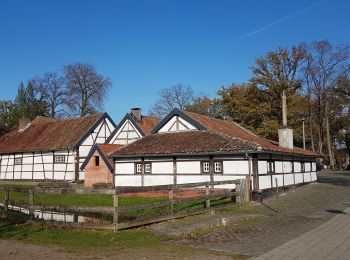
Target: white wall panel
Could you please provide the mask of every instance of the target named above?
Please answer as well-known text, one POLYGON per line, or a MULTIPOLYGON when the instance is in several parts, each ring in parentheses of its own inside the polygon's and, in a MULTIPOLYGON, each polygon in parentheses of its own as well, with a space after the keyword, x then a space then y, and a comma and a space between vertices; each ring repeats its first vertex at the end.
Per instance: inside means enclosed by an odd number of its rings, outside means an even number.
POLYGON ((145 186, 162 185, 169 185, 173 184, 173 177, 172 175, 168 176, 160 175, 155 176, 149 175, 145 175, 144 178, 144 184, 145 186))
POLYGON ((136 175, 134 176, 115 176, 115 185, 118 186, 141 186, 141 177, 140 175, 136 175))
POLYGON ((283 173, 283 162, 281 161, 275 161, 275 172, 278 173, 283 173))
POLYGON ((311 179, 312 181, 316 181, 317 180, 317 176, 316 172, 312 172, 311 175, 311 179))
POLYGON ((177 173, 180 174, 200 174, 201 172, 200 163, 202 162, 196 161, 177 161, 177 173))
POLYGON ((304 182, 311 182, 311 173, 309 172, 305 172, 304 175, 304 182))
POLYGON ((294 175, 292 174, 285 174, 284 177, 284 184, 285 186, 289 185, 293 185, 294 183, 294 175))
POLYGON ((226 174, 249 174, 249 169, 248 160, 244 161, 245 160, 238 160, 236 161, 223 161, 223 173, 226 174))
POLYGON ((291 173, 292 171, 292 162, 290 161, 283 161, 283 172, 286 173, 291 173))
POLYGON ((296 173, 301 171, 301 163, 299 162, 294 162, 294 172, 296 172, 296 173))
POLYGON ((303 183, 303 173, 295 173, 295 184, 303 183))
POLYGON ((258 173, 261 174, 267 174, 267 161, 260 161, 259 159, 258 164, 258 173))
POLYGON ((119 162, 115 163, 115 174, 134 174, 135 169, 134 168, 134 163, 122 163, 119 162))
POLYGON ((173 174, 173 162, 152 162, 152 173, 155 174, 173 174))
POLYGON ((190 175, 186 176, 182 175, 183 176, 179 175, 177 177, 177 182, 178 184, 187 183, 203 182, 210 181, 210 176, 208 175, 190 175))
POLYGON ((276 179, 277 177, 277 182, 279 183, 277 183, 279 187, 283 186, 283 174, 279 174, 281 175, 273 175, 272 178, 272 183, 273 187, 276 187, 276 179))
POLYGON ((265 175, 267 176, 259 176, 259 189, 266 189, 271 188, 271 176, 269 175, 265 175))

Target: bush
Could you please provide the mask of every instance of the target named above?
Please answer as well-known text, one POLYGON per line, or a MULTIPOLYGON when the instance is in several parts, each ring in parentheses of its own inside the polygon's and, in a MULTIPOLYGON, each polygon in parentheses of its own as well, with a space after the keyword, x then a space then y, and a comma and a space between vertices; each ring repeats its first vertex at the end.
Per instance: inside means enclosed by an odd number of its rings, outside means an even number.
POLYGON ((92 184, 92 187, 98 189, 102 189, 113 188, 113 185, 110 183, 98 182, 100 183, 96 183, 92 184))
POLYGON ((42 188, 66 188, 71 187, 71 185, 70 183, 66 181, 56 180, 46 180, 42 182, 37 185, 42 188))

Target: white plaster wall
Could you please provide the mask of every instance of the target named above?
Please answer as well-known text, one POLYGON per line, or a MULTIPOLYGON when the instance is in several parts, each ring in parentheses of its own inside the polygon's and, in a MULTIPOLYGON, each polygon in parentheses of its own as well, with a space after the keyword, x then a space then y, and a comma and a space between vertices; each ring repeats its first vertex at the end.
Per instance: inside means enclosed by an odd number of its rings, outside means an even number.
POLYGON ((309 172, 305 172, 304 175, 304 182, 311 182, 311 173, 309 172))
POLYGON ((311 170, 311 163, 309 162, 305 162, 305 172, 310 172, 311 170))
POLYGON ((258 173, 261 174, 267 174, 267 161, 260 161, 259 159, 258 164, 258 173))
POLYGON ((173 162, 152 162, 152 174, 173 174, 173 162))
POLYGON ((27 180, 34 179, 53 179, 70 180, 74 180, 74 159, 71 150, 68 156, 68 151, 55 151, 55 155, 62 155, 66 156, 66 163, 54 163, 53 159, 54 153, 52 152, 35 152, 33 157, 33 153, 23 153, 23 157, 21 153, 15 154, 15 158, 22 158, 22 164, 14 165, 14 155, 2 155, 2 165, 0 169, 0 179, 4 179, 27 180), (11 163, 11 165, 4 165, 4 161, 11 163), (61 176, 56 178, 56 175, 61 176), (33 158, 34 160, 34 166, 33 163, 33 158), (7 159, 13 157, 9 160, 7 159))
POLYGON ((289 185, 293 185, 294 183, 294 175, 292 174, 285 174, 284 177, 284 184, 285 186, 289 185))
POLYGON ((275 172, 278 173, 283 173, 283 162, 281 161, 275 161, 275 172))
POLYGON ((303 183, 303 173, 295 173, 295 184, 303 183))
POLYGON ((301 170, 301 163, 299 162, 294 162, 294 172, 300 172, 301 170))
MULTIPOLYGON (((214 175, 214 181, 218 181, 235 180, 239 180, 245 178, 245 176, 230 176, 214 175)), ((218 185, 214 186, 214 188, 231 189, 235 189, 236 185, 234 184, 227 184, 223 185, 218 185)))
POLYGON ((134 167, 135 167, 134 163, 124 163, 118 162, 116 163, 115 164, 115 174, 135 174, 135 170, 134 167))
POLYGON ((182 175, 178 175, 177 178, 177 183, 179 184, 188 183, 203 182, 210 181, 210 176, 208 175, 190 175, 186 176, 182 175))
POLYGON ((317 180, 317 176, 316 172, 312 172, 311 175, 311 179, 312 181, 316 181, 317 180))
POLYGON ((281 175, 273 175, 272 178, 272 183, 273 187, 276 187, 276 177, 278 182, 278 187, 284 186, 283 185, 283 174, 279 174, 281 175))
POLYGON ((142 183, 141 179, 141 175, 121 176, 120 174, 119 176, 115 176, 115 185, 118 186, 141 186, 142 183))
POLYGON ((202 162, 196 161, 177 161, 177 173, 180 174, 200 174, 201 172, 200 163, 202 162))
POLYGON ((264 176, 259 176, 259 189, 266 189, 271 188, 271 175, 268 175, 264 176))
POLYGON ((174 131, 177 129, 174 127, 176 129, 170 129, 175 122, 176 120, 176 116, 173 116, 163 127, 158 130, 158 132, 162 133, 163 132, 174 131))
POLYGON ((292 162, 290 161, 283 161, 283 172, 286 173, 291 173, 292 171, 292 162))
POLYGON ((244 161, 245 160, 239 160, 235 161, 223 161, 223 173, 226 174, 245 174, 249 175, 249 169, 248 160, 244 161))
MULTIPOLYGON (((179 116, 179 121, 187 127, 188 129, 193 130, 197 129, 197 128, 193 126, 193 125, 188 122, 180 117, 179 116)), ((180 130, 188 130, 180 124, 180 128, 181 126, 180 130)))
POLYGON ((164 175, 159 175, 155 176, 149 175, 145 175, 144 178, 144 184, 145 186, 162 185, 170 185, 174 183, 172 174, 168 176, 164 175))

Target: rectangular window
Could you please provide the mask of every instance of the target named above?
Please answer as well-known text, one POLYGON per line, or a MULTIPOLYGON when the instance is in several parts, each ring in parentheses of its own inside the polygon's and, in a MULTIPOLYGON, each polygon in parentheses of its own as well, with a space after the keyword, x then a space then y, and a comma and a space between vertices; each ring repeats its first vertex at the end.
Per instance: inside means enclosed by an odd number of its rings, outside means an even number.
POLYGON ((17 165, 21 165, 22 163, 22 158, 15 158, 14 164, 17 165))
POLYGON ((222 163, 220 162, 214 162, 214 172, 217 173, 221 173, 222 171, 222 163))
POLYGON ((142 164, 141 163, 137 163, 135 167, 136 173, 142 173, 142 164))
POLYGON ((99 156, 95 156, 95 166, 99 166, 99 159, 100 157, 99 156))
POLYGON ((270 173, 274 173, 275 171, 275 166, 274 161, 267 161, 267 172, 270 173))
POLYGON ((150 163, 146 163, 145 166, 145 173, 151 173, 151 164, 150 163))
POLYGON ((301 162, 301 172, 304 173, 305 171, 305 163, 303 162, 301 162))
POLYGON ((210 171, 210 163, 208 162, 203 162, 202 165, 202 172, 205 173, 209 173, 210 171))
POLYGON ((65 163, 65 156, 63 155, 55 155, 54 158, 54 163, 65 163))

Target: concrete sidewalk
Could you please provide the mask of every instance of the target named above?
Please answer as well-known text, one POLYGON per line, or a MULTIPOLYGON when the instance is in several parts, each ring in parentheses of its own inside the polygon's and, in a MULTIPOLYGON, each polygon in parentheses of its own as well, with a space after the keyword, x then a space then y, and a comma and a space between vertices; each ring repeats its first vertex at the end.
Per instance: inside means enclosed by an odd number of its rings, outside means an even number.
POLYGON ((273 259, 315 259, 350 259, 350 207, 342 212, 339 212, 337 215, 327 222, 321 225, 315 229, 300 236, 276 248, 261 255, 254 259, 258 260, 273 259))

